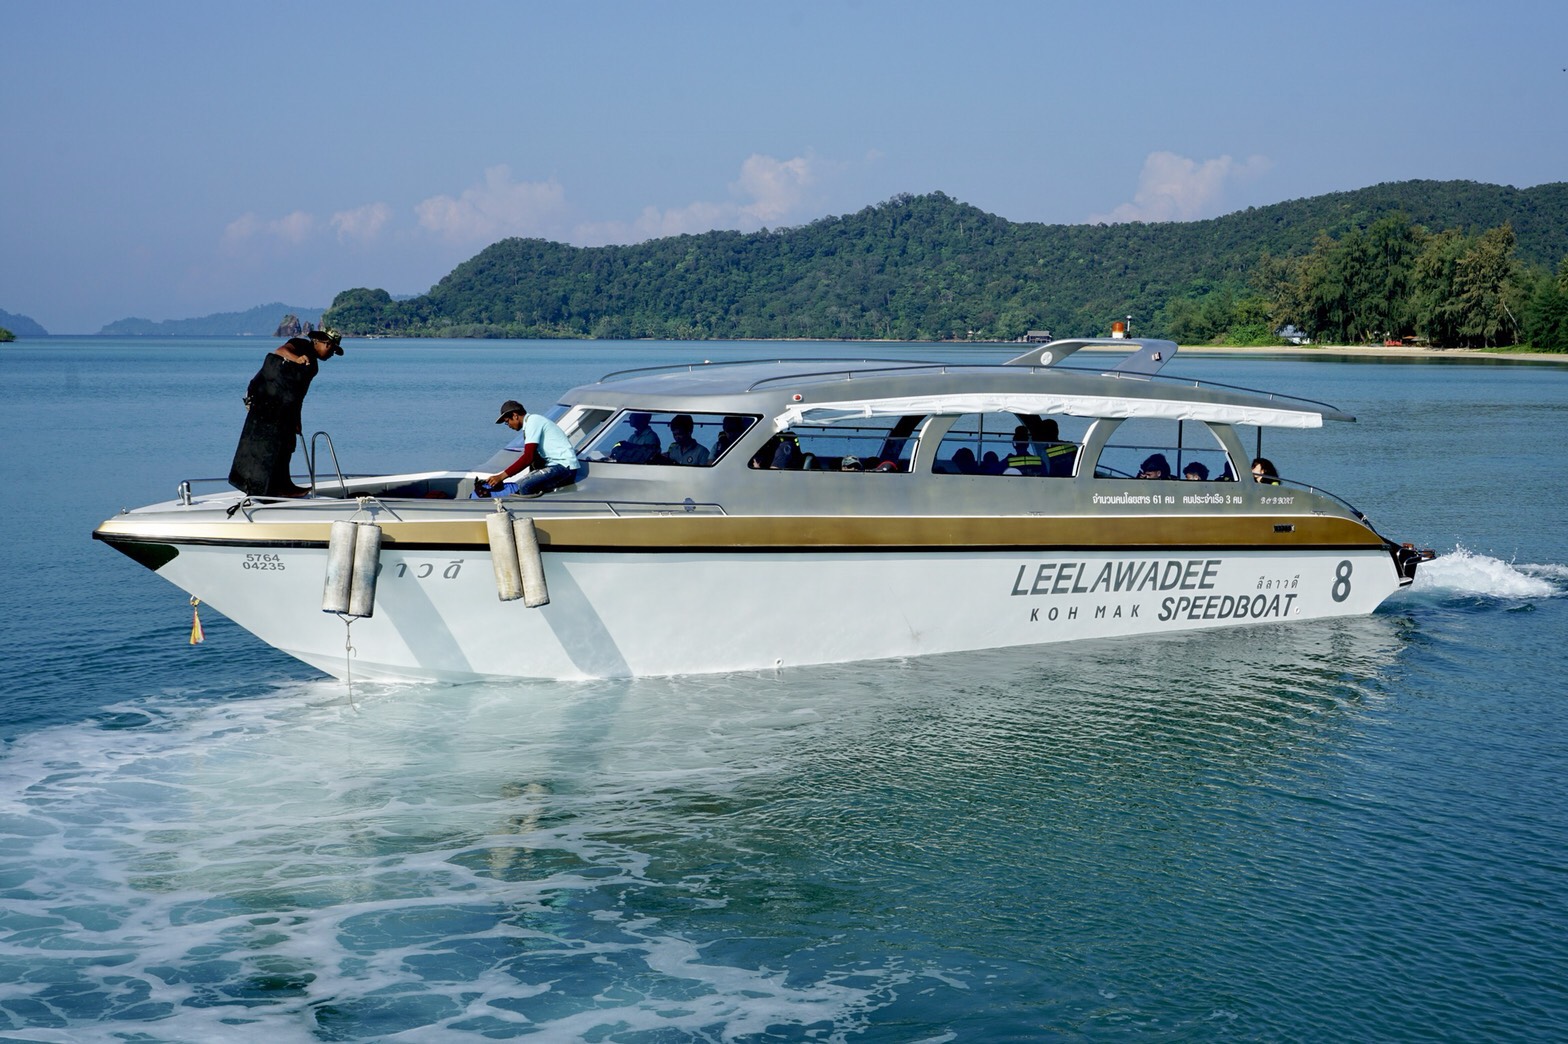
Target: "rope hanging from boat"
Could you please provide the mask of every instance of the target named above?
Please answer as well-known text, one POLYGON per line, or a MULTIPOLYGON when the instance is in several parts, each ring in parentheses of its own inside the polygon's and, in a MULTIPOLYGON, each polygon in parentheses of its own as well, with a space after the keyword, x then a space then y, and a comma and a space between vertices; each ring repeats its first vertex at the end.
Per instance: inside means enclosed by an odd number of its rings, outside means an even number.
POLYGON ((345 625, 345 673, 344 678, 347 689, 347 698, 352 706, 354 696, 352 684, 352 661, 356 652, 355 648, 352 643, 351 627, 355 617, 344 614, 339 614, 345 625))
POLYGON ((194 596, 190 598, 189 603, 193 609, 193 621, 188 644, 194 645, 204 643, 204 632, 199 617, 199 599, 194 596))

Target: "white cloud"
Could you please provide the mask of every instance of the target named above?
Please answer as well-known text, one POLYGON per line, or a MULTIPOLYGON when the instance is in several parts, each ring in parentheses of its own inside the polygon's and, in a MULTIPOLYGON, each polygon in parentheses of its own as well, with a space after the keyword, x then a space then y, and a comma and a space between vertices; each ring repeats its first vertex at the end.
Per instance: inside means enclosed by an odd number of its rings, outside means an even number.
POLYGON ((1119 205, 1108 214, 1091 215, 1088 223, 1150 222, 1192 220, 1216 216, 1224 211, 1225 193, 1232 184, 1246 182, 1268 170, 1273 165, 1267 158, 1255 155, 1240 163, 1227 154, 1201 163, 1170 152, 1154 152, 1146 158, 1133 201, 1119 205))
POLYGON ((565 196, 563 188, 553 180, 542 182, 513 182, 508 166, 499 165, 486 169, 483 184, 466 189, 457 199, 443 194, 425 200, 414 207, 421 227, 456 243, 489 243, 508 236, 539 236, 548 234, 558 223, 564 210, 565 196))
POLYGON ((221 245, 233 257, 287 256, 289 249, 332 235, 340 247, 390 240, 389 248, 414 248, 435 238, 455 250, 480 249, 508 236, 533 236, 589 245, 636 242, 721 229, 748 231, 798 222, 814 216, 816 186, 840 168, 808 153, 785 159, 754 152, 742 161, 736 178, 727 185, 728 200, 699 200, 668 208, 647 206, 631 221, 586 222, 570 228, 565 188, 554 179, 536 182, 516 181, 507 165, 487 167, 479 181, 455 195, 444 194, 428 197, 411 208, 418 228, 406 227, 407 214, 382 201, 334 212, 323 222, 302 209, 272 220, 249 211, 225 227, 221 245))
POLYGON ((226 247, 238 247, 252 240, 260 238, 269 239, 291 246, 297 246, 309 238, 315 227, 314 216, 302 211, 295 211, 280 218, 265 221, 253 212, 249 212, 231 222, 225 229, 222 240, 226 247))
POLYGON ((731 204, 695 202, 684 207, 662 210, 646 206, 637 220, 627 227, 614 222, 603 223, 602 228, 623 227, 627 229, 622 238, 629 242, 687 234, 697 234, 721 227, 729 227, 736 223, 737 209, 731 204))
POLYGON ((798 157, 785 161, 754 153, 743 162, 740 180, 731 186, 732 190, 752 197, 752 202, 742 205, 741 212, 765 225, 778 223, 799 210, 809 188, 815 181, 811 156, 798 157))
POLYGON ((373 241, 392 218, 391 208, 385 203, 377 202, 350 210, 337 212, 330 218, 330 223, 336 231, 339 242, 354 240, 365 242, 373 241))
POLYGON ((743 160, 738 178, 728 186, 734 199, 721 202, 698 201, 670 209, 648 207, 631 223, 614 221, 581 224, 573 232, 573 241, 593 245, 640 242, 649 239, 727 229, 753 231, 764 226, 784 224, 808 215, 809 191, 819 180, 820 163, 810 153, 787 160, 755 153, 743 160))

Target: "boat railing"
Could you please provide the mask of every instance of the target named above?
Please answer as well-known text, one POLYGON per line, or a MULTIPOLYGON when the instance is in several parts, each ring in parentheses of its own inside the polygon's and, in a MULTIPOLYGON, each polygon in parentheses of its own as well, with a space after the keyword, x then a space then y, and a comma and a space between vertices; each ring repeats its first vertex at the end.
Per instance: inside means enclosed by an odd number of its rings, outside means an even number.
POLYGON ((343 497, 348 496, 348 486, 338 461, 330 434, 323 430, 317 430, 312 436, 306 452, 306 461, 311 487, 314 491, 317 485, 316 463, 317 459, 317 442, 324 438, 343 497))
POLYGON ((672 516, 693 514, 714 515, 728 515, 723 506, 715 502, 697 502, 688 498, 682 501, 585 500, 575 498, 551 503, 547 495, 543 497, 504 498, 503 502, 529 514, 537 515, 582 514, 592 515, 607 512, 616 517, 672 516))
POLYGON ((1301 481, 1278 478, 1279 485, 1316 494, 1336 502, 1347 510, 1358 520, 1370 524, 1368 517, 1345 498, 1333 492, 1301 481))
POLYGON ((990 368, 983 364, 952 364, 912 362, 905 360, 861 360, 857 365, 817 371, 805 371, 783 375, 776 375, 760 378, 748 386, 748 391, 755 391, 770 384, 787 383, 797 383, 803 381, 829 379, 851 380, 894 375, 901 376, 919 372, 942 374, 961 372, 972 367, 987 373, 990 368), (867 369, 866 364, 876 365, 877 369, 867 369))
POLYGON ((234 487, 230 485, 227 477, 204 477, 202 478, 189 478, 180 481, 177 488, 177 500, 183 505, 190 506, 193 501, 193 495, 197 496, 206 495, 212 491, 206 487, 222 487, 228 492, 235 492, 234 487))
MULTIPOLYGON (((757 359, 712 361, 678 364, 664 364, 613 371, 600 377, 596 383, 600 384, 661 373, 695 372, 704 370, 763 365, 789 365, 822 363, 822 359, 788 358, 768 359, 757 359)), ((897 359, 868 359, 855 360, 856 365, 930 365, 909 360, 897 359)))
POLYGON ((1069 371, 1124 380, 1134 380, 1180 386, 1240 393, 1255 396, 1269 401, 1310 405, 1334 413, 1340 413, 1340 409, 1332 404, 1304 397, 1220 382, 1195 379, 1165 374, 1152 374, 1119 373, 1093 368, 1062 365, 1048 368, 1034 367, 1036 371, 1046 370, 1069 371))
MULTIPOLYGON (((925 373, 938 375, 979 374, 1016 378, 1023 368, 1015 365, 979 363, 925 363, 895 360, 863 360, 854 365, 835 368, 761 377, 748 386, 748 391, 755 391, 771 385, 830 380, 850 381, 925 373)), ((1061 364, 1053 366, 1027 366, 1028 374, 1040 375, 1070 372, 1074 374, 1159 384, 1171 387, 1184 387, 1249 395, 1270 402, 1312 407, 1314 411, 1343 415, 1341 410, 1332 404, 1304 397, 1220 382, 1162 374, 1118 372, 1100 367, 1089 367, 1061 364)))

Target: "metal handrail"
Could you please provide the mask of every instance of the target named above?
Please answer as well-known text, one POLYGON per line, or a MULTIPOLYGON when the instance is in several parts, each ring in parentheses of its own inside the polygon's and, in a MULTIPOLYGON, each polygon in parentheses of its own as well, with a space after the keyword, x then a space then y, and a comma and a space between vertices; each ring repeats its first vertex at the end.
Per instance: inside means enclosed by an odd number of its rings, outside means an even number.
MULTIPOLYGON (((894 376, 907 376, 919 371, 936 375, 989 374, 1016 376, 1020 368, 1015 366, 972 362, 921 363, 887 360, 888 365, 868 370, 863 363, 819 370, 759 378, 747 389, 755 391, 769 385, 816 382, 824 378, 835 378, 846 381, 894 376)), ((1343 413, 1338 406, 1307 397, 1170 374, 1131 374, 1109 371, 1101 367, 1089 367, 1062 364, 1054 366, 1032 366, 1026 371, 1032 376, 1066 373, 1161 384, 1169 386, 1238 393, 1256 397, 1268 401, 1315 407, 1315 412, 1343 413)))
MULTIPOLYGON (((692 372, 709 369, 763 365, 776 365, 800 363, 843 363, 847 360, 795 358, 755 358, 740 360, 705 361, 700 363, 674 363, 624 369, 610 372, 602 376, 594 383, 601 384, 637 376, 647 376, 659 373, 692 372)), ((914 360, 865 358, 852 361, 856 363, 918 363, 914 360)))
POLYGON ((347 484, 338 461, 330 434, 323 430, 319 430, 313 433, 305 454, 310 480, 310 488, 314 491, 316 487, 316 440, 325 437, 327 446, 339 482, 342 496, 346 498, 348 494, 347 484))

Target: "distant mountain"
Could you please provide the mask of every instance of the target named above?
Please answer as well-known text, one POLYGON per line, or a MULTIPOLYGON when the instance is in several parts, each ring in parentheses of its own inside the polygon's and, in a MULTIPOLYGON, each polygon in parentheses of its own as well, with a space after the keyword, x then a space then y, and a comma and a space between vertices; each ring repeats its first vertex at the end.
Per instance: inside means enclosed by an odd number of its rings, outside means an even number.
POLYGON ((48 336, 47 331, 35 321, 28 316, 10 313, 0 308, 0 327, 8 330, 19 337, 43 337, 48 336))
POLYGON ((504 239, 461 264, 426 294, 398 302, 384 291, 360 287, 339 293, 327 315, 328 325, 353 334, 463 337, 1016 339, 1030 330, 1052 330, 1059 336, 1103 335, 1111 319, 1132 314, 1138 332, 1159 336, 1159 317, 1170 301, 1226 288, 1243 291, 1263 258, 1300 258, 1310 253, 1322 234, 1336 238, 1397 214, 1434 232, 1450 229, 1477 233, 1509 222, 1517 236, 1516 256, 1526 264, 1552 270, 1568 253, 1568 181, 1522 189, 1464 181, 1409 181, 1279 203, 1203 221, 1074 226, 1011 222, 939 193, 903 195, 848 215, 748 234, 720 230, 623 246, 583 248, 537 239, 504 239))
POLYGON ((274 336, 287 318, 294 317, 300 325, 306 324, 319 325, 324 308, 305 308, 272 302, 243 312, 218 313, 198 318, 155 321, 138 318, 121 319, 103 327, 99 336, 274 336))

